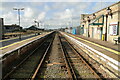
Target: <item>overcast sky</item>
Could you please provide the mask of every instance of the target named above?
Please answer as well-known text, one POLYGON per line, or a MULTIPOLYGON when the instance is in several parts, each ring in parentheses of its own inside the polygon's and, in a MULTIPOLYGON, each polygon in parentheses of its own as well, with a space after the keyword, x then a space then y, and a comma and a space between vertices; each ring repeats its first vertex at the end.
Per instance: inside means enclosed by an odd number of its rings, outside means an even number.
POLYGON ((86 3, 86 0, 73 0, 65 1, 64 3, 64 0, 60 0, 56 2, 53 0, 50 1, 46 0, 43 1, 39 0, 39 2, 36 0, 31 0, 31 2, 27 1, 29 0, 24 1, 20 0, 11 0, 11 2, 10 2, 7 0, 3 0, 0 4, 0 17, 4 18, 4 23, 5 25, 10 24, 18 24, 18 15, 17 11, 13 10, 13 8, 24 8, 23 12, 22 10, 21 13, 21 26, 25 28, 30 27, 30 26, 35 24, 34 21, 35 20, 39 22, 43 22, 39 25, 43 28, 43 27, 48 28, 58 28, 62 27, 71 26, 73 25, 75 27, 80 25, 80 14, 90 14, 95 12, 110 5, 115 3, 119 1, 120 0, 106 0, 105 2, 101 0, 101 1, 92 0, 88 0, 86 3))

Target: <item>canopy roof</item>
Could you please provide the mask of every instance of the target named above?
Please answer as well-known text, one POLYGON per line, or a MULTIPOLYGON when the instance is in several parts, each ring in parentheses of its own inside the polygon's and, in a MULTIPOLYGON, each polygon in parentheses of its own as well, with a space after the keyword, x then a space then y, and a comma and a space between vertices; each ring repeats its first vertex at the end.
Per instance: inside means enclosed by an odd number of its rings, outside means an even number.
POLYGON ((92 21, 89 25, 103 25, 104 23, 104 15, 102 15, 98 17, 92 21))

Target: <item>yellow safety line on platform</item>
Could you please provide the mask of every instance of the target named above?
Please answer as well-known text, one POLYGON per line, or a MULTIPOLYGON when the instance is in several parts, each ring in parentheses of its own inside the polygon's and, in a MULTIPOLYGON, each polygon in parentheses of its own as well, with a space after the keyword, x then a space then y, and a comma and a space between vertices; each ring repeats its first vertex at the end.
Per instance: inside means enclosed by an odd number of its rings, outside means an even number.
POLYGON ((9 47, 16 44, 23 42, 25 40, 18 42, 5 46, 0 48, 1 50, 5 48, 9 47))
MULTIPOLYGON (((6 41, 19 38, 20 37, 17 37, 8 39, 2 40, 0 40, 0 42, 6 41)), ((28 35, 24 37, 32 36, 33 35, 28 35)))
POLYGON ((84 41, 92 44, 105 49, 114 53, 119 54, 120 54, 120 52, 118 51, 116 51, 111 49, 100 45, 89 41, 78 37, 74 36, 70 34, 67 34, 73 37, 84 41))
MULTIPOLYGON (((25 41, 31 39, 31 38, 29 38, 0 48, 1 50, 3 49, 11 46, 25 41)), ((33 38, 33 37, 32 37, 33 38)))

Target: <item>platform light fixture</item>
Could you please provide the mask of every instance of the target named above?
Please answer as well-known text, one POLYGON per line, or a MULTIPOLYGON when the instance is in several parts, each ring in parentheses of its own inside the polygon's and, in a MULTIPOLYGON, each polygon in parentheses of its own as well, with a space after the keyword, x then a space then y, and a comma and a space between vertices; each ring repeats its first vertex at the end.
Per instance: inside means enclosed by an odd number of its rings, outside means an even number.
POLYGON ((85 23, 85 21, 86 23, 85 18, 83 18, 82 21, 83 22, 85 23))
POLYGON ((110 15, 112 19, 112 11, 109 6, 107 9, 107 15, 106 13, 107 16, 110 15))
POLYGON ((110 15, 112 11, 109 6, 107 9, 107 14, 110 15))
POLYGON ((85 19, 84 17, 85 17, 84 13, 83 16, 82 20, 84 23, 85 19))
MULTIPOLYGON (((18 15, 19 23, 19 28, 20 26, 20 11, 25 9, 23 8, 13 8, 13 10, 17 10, 18 11, 18 15)), ((19 39, 21 39, 21 33, 19 36, 19 39)), ((19 31, 20 31, 20 30, 19 29, 19 31)))
POLYGON ((110 15, 112 19, 112 11, 109 6, 106 10, 107 14, 106 12, 106 23, 105 36, 105 41, 107 41, 107 31, 108 19, 109 14, 110 15))
POLYGON ((90 17, 89 16, 87 17, 88 23, 88 37, 90 37, 89 30, 90 24, 89 26, 90 21, 90 17))
POLYGON ((18 12, 19 24, 20 27, 20 11, 25 9, 23 8, 13 8, 13 10, 17 10, 18 12))
POLYGON ((95 19, 96 17, 95 13, 93 13, 92 18, 95 19))
POLYGON ((87 19, 89 23, 90 21, 90 17, 88 15, 87 19))

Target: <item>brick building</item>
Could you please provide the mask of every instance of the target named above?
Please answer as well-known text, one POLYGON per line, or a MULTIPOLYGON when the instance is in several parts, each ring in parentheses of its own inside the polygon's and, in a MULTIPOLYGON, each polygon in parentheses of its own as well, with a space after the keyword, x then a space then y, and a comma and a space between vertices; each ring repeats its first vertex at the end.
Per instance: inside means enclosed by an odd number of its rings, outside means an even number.
POLYGON ((83 30, 81 30, 83 34, 81 35, 88 37, 94 38, 96 39, 100 39, 105 41, 114 42, 114 40, 112 39, 119 37, 120 37, 120 2, 118 2, 114 4, 98 11, 94 13, 90 14, 81 14, 81 17, 80 22, 82 23, 80 23, 83 30))

